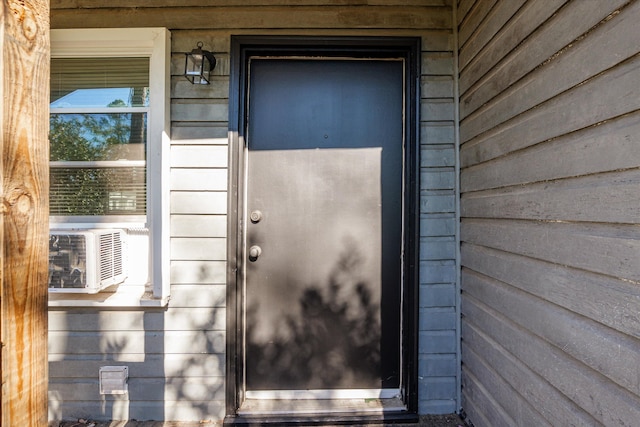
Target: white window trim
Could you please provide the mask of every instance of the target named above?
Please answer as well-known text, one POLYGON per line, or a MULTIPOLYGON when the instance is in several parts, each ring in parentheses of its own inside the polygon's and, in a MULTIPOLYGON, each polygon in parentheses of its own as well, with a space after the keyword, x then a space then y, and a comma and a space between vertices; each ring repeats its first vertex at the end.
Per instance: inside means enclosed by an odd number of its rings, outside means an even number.
MULTIPOLYGON (((49 300, 49 306, 163 306, 167 304, 170 297, 169 182, 170 116, 170 81, 171 33, 165 28, 154 27, 150 28, 87 29, 51 29, 51 57, 57 58, 100 57, 133 57, 148 56, 150 60, 150 68, 149 83, 153 106, 148 117, 147 173, 148 177, 147 193, 147 226, 150 234, 150 283, 153 291, 142 289, 132 292, 124 287, 111 294, 105 292, 93 295, 67 294, 63 296, 59 294, 49 300)), ((56 227, 72 228, 73 224, 64 223, 51 223, 56 227)), ((80 228, 86 228, 90 225, 101 225, 79 222, 74 225, 80 228)))

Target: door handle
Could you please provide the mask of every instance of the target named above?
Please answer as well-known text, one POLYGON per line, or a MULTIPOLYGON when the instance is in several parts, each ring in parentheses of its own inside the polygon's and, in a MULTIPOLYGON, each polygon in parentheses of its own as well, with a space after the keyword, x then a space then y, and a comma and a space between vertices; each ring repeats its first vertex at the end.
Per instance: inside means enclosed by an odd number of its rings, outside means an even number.
POLYGON ((249 252, 249 260, 253 262, 257 260, 260 255, 261 255, 262 251, 261 247, 256 245, 254 245, 250 247, 249 252))

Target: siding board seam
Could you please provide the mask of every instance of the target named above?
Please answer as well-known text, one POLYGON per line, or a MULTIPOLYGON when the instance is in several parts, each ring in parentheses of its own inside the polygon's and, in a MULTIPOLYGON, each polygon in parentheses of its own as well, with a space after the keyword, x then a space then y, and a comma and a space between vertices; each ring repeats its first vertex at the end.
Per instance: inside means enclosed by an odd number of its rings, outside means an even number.
MULTIPOLYGON (((516 114, 507 117, 498 122, 493 126, 485 129, 470 138, 465 143, 471 142, 477 138, 482 138, 484 134, 490 133, 522 115, 526 115, 529 112, 541 108, 545 104, 595 80, 620 66, 624 66, 640 57, 640 53, 636 53, 605 69, 583 80, 561 90, 549 97, 540 101, 536 104, 532 105, 516 114)), ((523 82, 543 67, 539 66, 492 98, 486 103, 467 116, 462 121, 462 127, 469 119, 475 119, 492 108, 495 102, 508 97, 519 89, 519 83, 523 82)), ((576 132, 594 126, 596 126, 606 121, 614 120, 617 117, 612 117, 581 129, 577 129, 569 132, 570 133, 576 132)), ((559 135, 555 137, 542 142, 546 142, 563 136, 559 135)), ((623 115, 635 112, 635 110, 621 115, 623 115)), ((531 80, 535 80, 534 76, 531 80)))
MULTIPOLYGON (((578 97, 591 97, 593 93, 582 90, 588 83, 592 84, 610 72, 616 75, 612 77, 621 80, 631 78, 626 74, 631 73, 640 68, 640 53, 632 56, 601 73, 586 80, 582 84, 575 86, 560 93, 495 126, 476 135, 470 136, 463 144, 462 149, 470 150, 496 139, 505 138, 503 134, 511 132, 515 129, 527 124, 529 120, 534 121, 560 107, 563 102, 568 103, 569 101, 564 99, 570 92, 577 92, 578 97)), ((598 111, 592 112, 590 119, 597 121, 588 124, 584 123, 568 124, 564 126, 554 126, 560 129, 561 133, 551 134, 547 137, 540 140, 531 139, 509 147, 509 151, 503 152, 494 148, 489 152, 483 154, 481 158, 466 161, 466 167, 474 164, 508 155, 518 150, 544 142, 553 140, 559 137, 594 126, 637 111, 632 102, 629 106, 618 106, 605 113, 614 115, 602 117, 602 112, 598 111)))
MULTIPOLYGON (((510 398, 515 398, 521 402, 520 404, 527 407, 528 410, 547 422, 549 427, 552 426, 527 400, 512 384, 497 371, 496 371, 486 359, 476 352, 472 347, 463 344, 465 354, 472 354, 464 359, 475 358, 478 369, 474 369, 468 364, 466 365, 465 374, 474 377, 478 384, 482 384, 485 382, 480 380, 480 376, 486 376, 488 374, 496 378, 499 382, 503 382, 510 398)), ((511 425, 515 426, 523 424, 521 419, 522 415, 511 414, 508 407, 504 407, 496 402, 504 413, 508 415, 513 421, 511 425)), ((522 408, 519 408, 517 404, 513 409, 522 412, 522 408)), ((528 422, 532 421, 530 418, 528 422)))
POLYGON ((561 55, 575 44, 584 40, 588 38, 589 35, 605 24, 613 18, 621 13, 625 9, 637 0, 629 0, 627 3, 612 12, 592 27, 579 36, 573 41, 568 44, 564 47, 560 49, 553 55, 545 61, 544 61, 537 67, 532 70, 533 73, 536 69, 544 66, 548 63, 552 61, 557 57, 561 55))
POLYGON ((522 372, 527 378, 532 377, 533 381, 527 382, 527 400, 532 403, 544 419, 551 419, 555 422, 562 418, 563 412, 569 413, 573 417, 571 425, 592 426, 599 424, 586 412, 538 373, 494 339, 486 334, 480 326, 466 320, 463 328, 466 336, 475 335, 468 340, 474 342, 463 345, 468 350, 473 345, 477 346, 479 341, 484 344, 478 345, 483 348, 490 350, 486 353, 496 352, 500 358, 505 359, 517 372, 510 374, 509 379, 502 375, 501 376, 509 385, 514 384, 514 379, 522 378, 522 372), (538 396, 541 385, 549 390, 543 390, 542 395, 546 397, 550 395, 551 402, 556 407, 549 407, 547 399, 538 396), (575 424, 578 419, 582 422, 575 424))
POLYGON ((609 163, 602 163, 600 159, 600 152, 606 144, 605 140, 613 135, 619 140, 625 140, 616 144, 621 146, 620 151, 615 157, 622 155, 622 148, 626 147, 624 159, 610 160, 616 165, 626 164, 630 165, 637 157, 636 152, 640 154, 640 145, 632 151, 627 148, 633 144, 637 145, 638 139, 633 139, 630 135, 637 134, 636 129, 640 129, 639 110, 610 119, 600 122, 586 128, 564 134, 546 141, 510 152, 508 156, 502 156, 466 167, 461 174, 461 185, 465 193, 474 191, 503 188, 512 185, 520 185, 538 182, 548 181, 565 177, 578 177, 591 175, 600 172, 629 170, 635 166, 621 167, 611 167, 609 163), (581 157, 580 165, 572 164, 568 167, 563 168, 547 169, 534 166, 541 158, 551 164, 552 157, 557 159, 558 153, 569 153, 574 146, 578 143, 582 144, 583 152, 588 154, 588 159, 581 157), (502 173, 498 178, 493 171, 504 169, 508 165, 511 178, 506 179, 502 173), (513 167, 514 163, 522 167, 518 169, 513 167), (513 177, 515 170, 519 170, 517 176, 513 177), (575 172, 567 174, 567 170, 575 172))
MULTIPOLYGON (((479 133, 470 137, 463 144, 467 148, 485 142, 490 138, 491 134, 496 134, 501 132, 503 128, 507 128, 520 118, 527 116, 528 113, 539 109, 544 108, 545 104, 549 104, 555 100, 603 76, 613 70, 631 63, 640 58, 640 52, 639 52, 608 68, 566 89, 543 101, 524 110, 518 114, 505 119, 490 128, 486 129, 479 133)), ((632 114, 640 110, 635 109, 605 119, 581 128, 575 129, 569 131, 518 149, 519 150, 510 151, 494 158, 505 156, 522 149, 541 143, 550 141, 571 133, 580 131, 620 117, 625 115, 632 114)), ((489 101, 482 109, 488 108, 489 101)), ((464 119, 460 125, 464 126, 464 119)), ((482 112, 478 110, 478 115, 482 112)))
MULTIPOLYGON (((478 46, 472 56, 465 59, 463 54, 463 64, 460 71, 462 73, 471 65, 475 63, 478 56, 486 50, 486 48, 491 46, 501 35, 504 28, 508 26, 513 19, 526 7, 526 0, 520 0, 523 2, 508 19, 498 28, 491 28, 494 32, 484 43, 482 46, 478 46)), ((479 31, 483 30, 488 21, 489 23, 493 17, 493 15, 497 13, 498 7, 503 5, 506 3, 497 2, 485 17, 482 23, 478 25, 474 32, 459 50, 462 54, 467 52, 461 52, 466 49, 473 36, 477 36, 479 31)), ((490 68, 487 72, 491 70, 490 68)))
MULTIPOLYGON (((553 262, 546 259, 536 257, 503 249, 493 246, 473 243, 462 241, 462 245, 472 245, 477 247, 484 248, 510 255, 515 255, 531 259, 540 262, 564 268, 568 270, 578 271, 592 275, 600 276, 605 278, 618 280, 624 282, 634 285, 640 285, 640 281, 636 281, 611 275, 604 274, 597 271, 589 270, 580 267, 567 264, 553 262)), ((467 267, 463 265, 462 270, 464 271, 467 267)))
MULTIPOLYGON (((458 46, 457 45, 458 51, 464 48, 468 43, 474 36, 483 25, 487 19, 493 9, 497 7, 498 1, 494 0, 489 1, 493 1, 493 5, 489 9, 484 15, 482 19, 476 26, 471 33, 467 36, 462 45, 458 46)), ((456 30, 459 35, 460 29, 468 24, 470 20, 474 18, 473 14, 474 15, 486 0, 482 0, 474 3, 460 23, 458 23, 456 30)), ((453 21, 455 26, 455 21, 453 21)))
MULTIPOLYGON (((463 170, 474 167, 477 165, 482 165, 495 160, 501 160, 514 154, 520 153, 547 143, 555 142, 560 139, 580 132, 584 132, 588 130, 613 121, 622 119, 640 113, 640 109, 635 109, 597 122, 585 127, 569 131, 547 139, 537 142, 533 144, 517 148, 513 150, 494 157, 488 158, 479 162, 468 165, 463 167, 463 170)), ((470 146, 466 144, 472 140, 462 143, 462 146, 466 148, 470 146)), ((537 106, 532 109, 538 108, 537 106)))
MULTIPOLYGON (((553 25, 553 21, 557 15, 563 13, 565 8, 569 8, 572 2, 568 1, 552 14, 547 20, 543 22, 508 52, 495 64, 491 67, 471 85, 464 90, 463 98, 467 98, 469 94, 473 94, 478 88, 486 84, 488 80, 496 74, 504 66, 510 62, 512 54, 519 51, 525 45, 529 43, 533 43, 534 36, 540 36, 537 33, 546 27, 553 25)), ((495 98, 502 95, 510 88, 549 63, 559 56, 566 50, 571 48, 575 43, 583 38, 602 24, 606 20, 602 20, 597 23, 559 49, 537 65, 522 75, 516 80, 510 83, 491 97, 485 100, 476 110, 478 110, 487 105, 492 103, 495 98)), ((472 60, 467 66, 467 68, 472 64, 472 60)))
POLYGON ((294 2, 287 4, 276 4, 270 3, 256 4, 244 3, 240 5, 190 5, 182 7, 178 6, 165 6, 160 1, 157 6, 103 6, 91 7, 87 5, 75 8, 51 8, 54 13, 63 12, 75 12, 83 10, 89 10, 98 12, 128 10, 135 11, 143 11, 146 9, 154 10, 163 9, 177 9, 204 10, 219 9, 232 10, 249 9, 253 10, 258 9, 310 9, 315 10, 343 8, 358 9, 371 9, 369 8, 402 10, 403 8, 435 10, 433 9, 448 10, 451 6, 443 5, 420 5, 416 4, 410 5, 370 4, 366 3, 354 4, 316 3, 318 4, 303 4, 294 2))
MULTIPOLYGON (((482 301, 486 300, 488 305, 514 323, 520 326, 535 336, 569 356, 636 396, 639 388, 632 379, 628 379, 628 372, 634 371, 632 367, 627 370, 624 363, 613 364, 609 361, 601 365, 595 361, 594 353, 590 353, 584 349, 591 346, 585 338, 576 338, 568 340, 571 334, 570 328, 566 333, 557 332, 558 328, 550 330, 545 329, 544 321, 537 319, 527 325, 503 308, 509 304, 505 301, 518 302, 523 299, 530 302, 526 304, 518 304, 527 307, 522 311, 531 310, 549 314, 554 318, 563 320, 562 324, 570 327, 578 324, 594 338, 593 346, 599 346, 604 349, 607 343, 616 340, 621 348, 619 353, 635 353, 634 349, 637 345, 632 338, 594 320, 525 291, 489 276, 467 269, 466 277, 474 277, 479 280, 472 285, 467 287, 467 292, 482 301), (475 290, 479 287, 484 288, 475 295, 475 290), (502 297, 493 299, 491 295, 502 297), (566 339, 565 344, 560 341, 566 339)), ((628 364, 634 364, 632 355, 631 362, 624 362, 628 364)))
MULTIPOLYGON (((630 426, 636 424, 630 420, 636 420, 640 412, 640 401, 636 395, 611 380, 553 344, 513 322, 508 317, 468 293, 466 299, 487 317, 489 322, 499 324, 502 330, 511 335, 519 335, 519 341, 527 340, 534 347, 539 347, 555 359, 554 364, 557 373, 558 368, 572 372, 578 375, 577 382, 568 380, 567 375, 552 375, 550 366, 542 377, 568 398, 583 408, 588 410, 598 417, 598 421, 607 425, 621 425, 630 426), (629 412, 623 413, 615 410, 601 411, 602 406, 614 402, 629 408, 629 412), (588 394, 582 394, 580 388, 574 388, 579 383, 597 387, 588 394), (596 393, 598 390, 606 393, 605 402, 594 399, 592 393, 596 393)), ((528 355, 529 345, 525 351, 517 342, 506 341, 512 349, 504 347, 505 351, 520 359, 524 356, 534 362, 533 356, 528 355)), ((487 327, 491 332, 490 337, 495 340, 494 335, 499 332, 487 327)), ((537 361, 538 366, 544 362, 537 361)), ((540 369, 540 366, 534 368, 540 369)), ((523 362, 527 363, 523 358, 523 362)))
MULTIPOLYGON (((494 193, 499 194, 500 190, 507 190, 515 188, 521 188, 533 185, 546 183, 550 184, 555 183, 588 177, 596 177, 602 175, 608 175, 616 173, 632 171, 640 169, 640 165, 638 166, 632 166, 625 168, 612 169, 567 176, 545 179, 537 180, 520 183, 506 184, 488 188, 483 188, 465 191, 463 196, 469 196, 494 193)), ((556 220, 534 219, 531 220, 546 222, 559 222, 556 220)), ((574 222, 586 223, 591 222, 595 224, 599 224, 599 222, 593 221, 576 221, 574 222)), ((562 222, 572 222, 574 221, 559 221, 562 222)))
MULTIPOLYGON (((489 78, 507 62, 512 53, 517 51, 533 37, 540 29, 544 27, 558 14, 572 2, 567 1, 546 20, 542 22, 530 32, 527 36, 522 38, 513 48, 503 54, 501 58, 484 72, 481 76, 476 76, 476 80, 464 90, 463 97, 469 96, 467 95, 473 92, 480 86, 484 85, 489 78)), ((474 56, 465 66, 465 70, 474 65, 482 53, 491 45, 492 41, 502 35, 499 30, 474 56)), ((517 16, 525 8, 526 2, 503 26, 500 30, 504 29, 507 24, 517 16)), ((485 103, 490 103, 492 99, 486 99, 485 103)))
POLYGON ((574 268, 555 265, 550 267, 550 262, 533 260, 529 257, 465 243, 464 252, 472 259, 468 262, 467 269, 487 275, 563 308, 591 319, 622 334, 634 337, 640 336, 640 325, 633 301, 640 301, 640 292, 635 285, 615 279, 602 280, 598 274, 590 273, 581 276, 574 268), (523 271, 524 276, 530 277, 532 271, 543 268, 546 272, 540 279, 548 284, 541 286, 531 279, 507 276, 504 270, 505 266, 512 266, 523 271), (588 295, 592 295, 601 302, 597 306, 586 306, 578 302, 588 295), (564 292, 553 292, 556 285, 568 288, 564 292), (601 310, 606 310, 608 315, 596 320, 596 317, 601 310), (487 266, 492 260, 494 267, 487 266))

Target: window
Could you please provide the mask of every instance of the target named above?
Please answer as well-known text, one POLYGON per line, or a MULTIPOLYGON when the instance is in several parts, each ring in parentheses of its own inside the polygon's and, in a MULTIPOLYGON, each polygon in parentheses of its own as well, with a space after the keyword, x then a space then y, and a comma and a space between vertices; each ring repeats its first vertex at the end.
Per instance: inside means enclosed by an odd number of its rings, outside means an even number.
POLYGON ((127 285, 142 287, 156 299, 166 301, 169 292, 168 223, 169 78, 170 34, 165 28, 128 28, 122 29, 51 30, 50 133, 50 228, 88 229, 93 228, 117 228, 126 230, 134 247, 132 264, 137 266, 127 281, 127 285))
POLYGON ((149 58, 117 58, 55 58, 51 59, 50 150, 50 215, 67 217, 102 216, 105 222, 116 216, 130 217, 146 223, 147 177, 146 173, 147 129, 150 96, 149 91, 149 58))

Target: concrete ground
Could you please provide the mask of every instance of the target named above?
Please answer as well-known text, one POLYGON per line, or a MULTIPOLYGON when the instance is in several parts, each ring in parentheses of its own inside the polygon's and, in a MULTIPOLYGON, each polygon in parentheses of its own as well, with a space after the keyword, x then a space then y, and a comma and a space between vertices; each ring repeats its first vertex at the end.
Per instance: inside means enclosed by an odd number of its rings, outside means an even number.
MULTIPOLYGON (((119 421, 107 422, 87 420, 79 420, 75 421, 51 422, 48 427, 222 427, 222 422, 170 422, 148 421, 119 421)), ((389 426, 398 427, 467 427, 458 415, 454 414, 449 415, 440 415, 436 416, 432 415, 425 416, 421 416, 419 423, 411 424, 389 424, 389 426)), ((371 425, 351 425, 351 427, 382 427, 382 424, 373 424, 371 425)))

